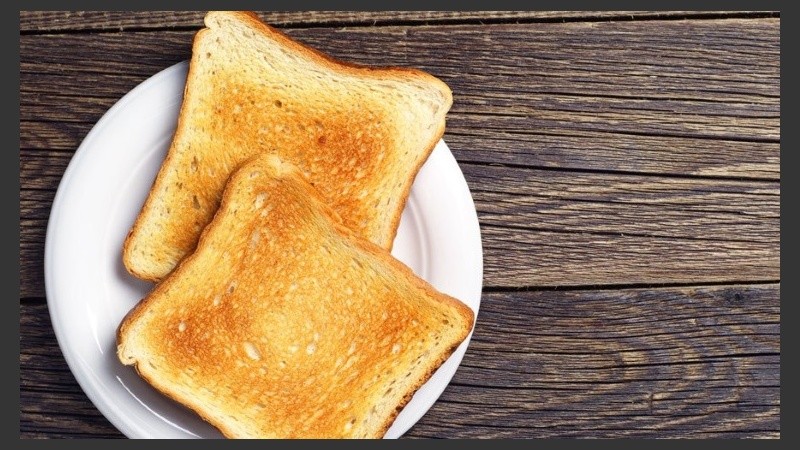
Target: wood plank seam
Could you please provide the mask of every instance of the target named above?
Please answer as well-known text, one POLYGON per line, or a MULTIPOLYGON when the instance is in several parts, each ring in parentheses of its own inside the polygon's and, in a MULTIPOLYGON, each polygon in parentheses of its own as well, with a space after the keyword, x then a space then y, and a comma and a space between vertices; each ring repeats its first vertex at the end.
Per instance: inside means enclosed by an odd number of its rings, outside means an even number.
MULTIPOLYGON (((335 28, 351 28, 385 26, 427 26, 521 24, 585 22, 676 20, 756 19, 773 18, 780 18, 780 11, 702 12, 694 12, 683 14, 672 14, 668 12, 647 12, 635 14, 616 14, 599 16, 577 17, 565 15, 564 17, 496 17, 461 19, 455 18, 430 19, 420 20, 394 20, 388 19, 361 21, 334 21, 315 23, 311 23, 300 21, 288 21, 275 24, 275 28, 290 29, 335 28)), ((24 29, 20 30, 20 35, 71 34, 140 32, 181 31, 195 31, 202 26, 199 22, 197 25, 159 26, 150 27, 146 26, 135 26, 122 29, 115 27, 103 28, 42 30, 24 29)))
POLYGON ((482 293, 535 292, 545 292, 549 291, 560 292, 601 291, 611 291, 645 289, 674 288, 681 287, 696 288, 723 286, 760 285, 780 284, 780 279, 748 280, 738 280, 733 279, 722 281, 690 282, 654 283, 609 284, 593 285, 548 286, 485 286, 482 293))

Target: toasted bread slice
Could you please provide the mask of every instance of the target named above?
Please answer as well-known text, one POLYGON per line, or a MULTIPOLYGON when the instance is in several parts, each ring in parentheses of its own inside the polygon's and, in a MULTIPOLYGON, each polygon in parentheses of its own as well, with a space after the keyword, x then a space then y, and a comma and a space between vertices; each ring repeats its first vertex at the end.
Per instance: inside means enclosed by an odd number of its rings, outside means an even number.
POLYGON ((201 231, 216 211, 227 178, 242 161, 262 152, 274 153, 301 168, 351 229, 383 248, 390 251, 413 179, 444 132, 445 116, 452 103, 451 90, 437 78, 417 70, 395 68, 377 69, 341 63, 297 42, 261 22, 255 14, 242 12, 210 12, 205 17, 206 28, 199 31, 195 38, 182 107, 171 146, 144 205, 124 244, 123 261, 130 274, 155 282, 166 276, 185 255, 193 250, 201 231))
POLYGON ((271 155, 262 155, 241 166, 228 182, 219 211, 205 230, 194 253, 190 255, 126 316, 118 331, 118 357, 125 365, 132 365, 155 388, 192 409, 230 438, 377 438, 383 436, 402 407, 469 334, 475 317, 471 309, 456 299, 437 291, 387 252, 346 227, 296 167, 271 155))

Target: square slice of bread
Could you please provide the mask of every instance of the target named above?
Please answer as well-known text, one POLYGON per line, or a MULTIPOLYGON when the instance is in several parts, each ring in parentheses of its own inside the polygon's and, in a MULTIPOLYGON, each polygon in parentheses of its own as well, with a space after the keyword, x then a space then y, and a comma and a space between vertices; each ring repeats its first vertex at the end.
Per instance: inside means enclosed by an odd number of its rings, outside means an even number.
POLYGON ((213 10, 205 16, 205 27, 195 37, 185 91, 176 130, 166 158, 125 243, 122 259, 129 272, 140 278, 157 282, 169 273, 184 256, 193 250, 200 234, 217 209, 227 178, 242 162, 259 153, 274 153, 299 167, 351 230, 390 251, 409 192, 417 173, 444 132, 446 114, 452 103, 451 91, 441 80, 418 70, 399 68, 368 68, 339 62, 291 39, 260 21, 254 13, 213 10))
POLYGON ((260 155, 241 166, 227 184, 219 210, 200 238, 196 251, 189 256, 125 317, 118 330, 118 357, 125 365, 134 365, 138 373, 155 388, 188 407, 231 438, 380 438, 416 391, 471 332, 474 312, 460 301, 434 289, 386 251, 344 226, 316 189, 309 184, 300 170, 272 155, 260 155))

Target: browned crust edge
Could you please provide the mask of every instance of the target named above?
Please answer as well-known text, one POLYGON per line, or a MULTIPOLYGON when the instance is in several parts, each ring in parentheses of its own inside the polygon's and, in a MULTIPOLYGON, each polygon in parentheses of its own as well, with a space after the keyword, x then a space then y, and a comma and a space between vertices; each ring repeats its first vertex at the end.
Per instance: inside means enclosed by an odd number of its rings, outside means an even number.
MULTIPOLYGON (((383 242, 381 246, 390 251, 397 234, 402 215, 415 179, 445 131, 446 115, 452 105, 452 91, 444 82, 430 74, 414 68, 387 66, 369 66, 338 60, 316 49, 296 41, 277 29, 263 22, 255 12, 249 11, 223 12, 236 15, 264 33, 265 36, 271 36, 283 45, 306 55, 335 72, 342 72, 354 75, 382 78, 390 75, 399 79, 414 78, 420 79, 437 86, 447 100, 443 106, 444 113, 432 140, 428 142, 416 167, 412 168, 411 173, 405 184, 397 210, 391 220, 391 232, 387 242, 383 242)), ((164 174, 172 159, 174 143, 184 131, 184 106, 187 102, 184 100, 179 113, 176 130, 164 161, 141 209, 123 244, 123 264, 131 275, 152 282, 159 282, 162 278, 150 273, 142 272, 132 265, 130 261, 131 242, 134 235, 140 232, 145 211, 149 211, 152 207, 151 202, 153 197, 152 193, 163 183, 164 174)), ((196 33, 193 43, 192 53, 184 91, 184 99, 190 95, 190 87, 195 81, 193 77, 195 63, 202 35, 210 29, 207 25, 196 33)), ((206 19, 213 14, 220 14, 220 12, 211 11, 206 14, 206 19)))
MULTIPOLYGON (((408 403, 416 392, 450 356, 472 331, 475 317, 474 312, 460 300, 438 291, 425 281, 414 274, 412 270, 377 245, 359 236, 341 223, 341 219, 331 207, 327 205, 319 192, 307 181, 302 173, 293 165, 284 163, 291 167, 291 175, 307 186, 313 200, 318 203, 320 211, 329 220, 335 231, 364 251, 384 261, 397 270, 416 287, 420 288, 434 300, 454 309, 464 322, 460 335, 455 344, 430 363, 424 375, 404 395, 402 400, 385 421, 381 430, 374 438, 383 437, 401 411, 408 403)), ((124 365, 128 365, 119 354, 119 350, 131 323, 139 318, 156 296, 169 287, 173 282, 197 256, 197 252, 193 252, 180 261, 173 272, 159 284, 126 315, 117 330, 117 357, 124 365)), ((201 232, 197 248, 202 248, 207 235, 214 232, 222 223, 218 218, 227 212, 232 190, 228 187, 240 182, 249 166, 254 165, 256 160, 265 155, 256 155, 243 163, 233 172, 224 191, 220 205, 208 226, 201 232)), ((134 368, 141 377, 163 394, 193 411, 204 420, 216 428, 227 437, 232 437, 231 430, 222 424, 218 424, 198 410, 175 397, 168 389, 156 382, 149 376, 140 372, 139 361, 133 361, 134 368)))
MULTIPOLYGON (((190 62, 184 89, 184 99, 178 116, 176 128, 166 156, 149 191, 146 199, 130 230, 127 235, 123 245, 123 264, 130 274, 141 279, 153 282, 159 282, 162 278, 150 273, 146 273, 141 271, 131 263, 132 239, 140 233, 145 214, 151 210, 154 197, 153 193, 157 191, 164 182, 165 174, 174 156, 174 144, 185 131, 186 118, 184 112, 187 98, 194 89, 190 89, 196 81, 193 76, 196 66, 195 61, 198 57, 197 47, 198 49, 202 36, 209 29, 205 28, 197 32, 193 41, 192 57, 190 62)), ((191 250, 186 254, 191 254, 191 250)))

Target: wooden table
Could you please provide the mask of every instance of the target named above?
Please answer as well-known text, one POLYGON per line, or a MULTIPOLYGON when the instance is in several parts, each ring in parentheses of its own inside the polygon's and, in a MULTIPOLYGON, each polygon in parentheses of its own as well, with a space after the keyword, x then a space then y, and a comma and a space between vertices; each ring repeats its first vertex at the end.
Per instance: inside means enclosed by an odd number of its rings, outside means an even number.
MULTIPOLYGON (((485 262, 484 292, 473 340, 451 384, 430 411, 406 435, 410 437, 780 437, 780 55, 779 13, 659 12, 345 13, 261 12, 262 18, 298 39, 342 59, 361 63, 418 67, 443 79, 455 93, 444 136, 468 181, 480 218, 485 262)), ((51 327, 44 290, 43 253, 47 221, 56 188, 76 148, 101 115, 128 91, 160 70, 189 57, 193 35, 202 25, 203 12, 20 12, 20 435, 27 438, 123 437, 88 400, 65 363, 51 327)))

